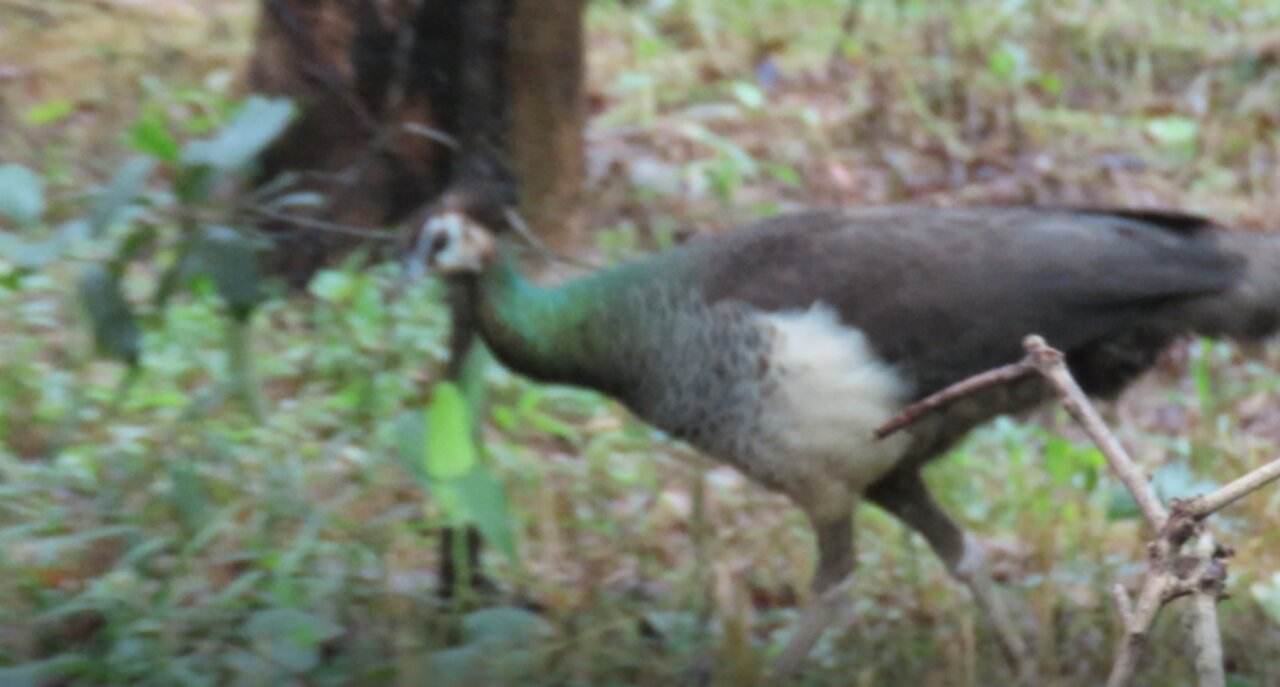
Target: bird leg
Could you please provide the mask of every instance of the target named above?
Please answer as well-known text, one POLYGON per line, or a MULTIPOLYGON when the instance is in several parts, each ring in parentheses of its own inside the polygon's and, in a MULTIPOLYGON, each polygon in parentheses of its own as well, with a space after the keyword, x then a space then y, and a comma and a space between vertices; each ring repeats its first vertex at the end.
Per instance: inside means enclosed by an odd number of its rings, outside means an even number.
POLYGON ((975 538, 963 532, 959 527, 934 500, 918 472, 913 469, 892 474, 873 485, 866 495, 869 499, 921 534, 955 579, 965 584, 970 590, 981 612, 989 619, 997 633, 1004 654, 1022 684, 1030 684, 1037 673, 1033 658, 1000 599, 987 569, 982 546, 975 538))
POLYGON ((798 620, 787 644, 771 666, 768 683, 778 685, 785 684, 807 657, 821 635, 833 621, 852 584, 854 561, 852 508, 848 513, 833 520, 821 521, 811 515, 819 553, 819 563, 812 582, 813 596, 798 620))

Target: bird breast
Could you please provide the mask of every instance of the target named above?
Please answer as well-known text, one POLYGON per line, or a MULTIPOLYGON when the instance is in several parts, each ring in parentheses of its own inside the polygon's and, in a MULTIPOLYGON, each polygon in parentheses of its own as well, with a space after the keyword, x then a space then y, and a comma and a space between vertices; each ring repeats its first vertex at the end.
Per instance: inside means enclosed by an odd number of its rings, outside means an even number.
MULTIPOLYGON (((857 493, 890 469, 903 455, 910 435, 906 432, 882 442, 874 439, 874 430, 895 415, 903 406, 910 390, 900 375, 878 357, 861 331, 842 324, 830 307, 818 303, 808 309, 763 313, 739 302, 724 301, 705 308, 664 308, 663 345, 639 383, 641 389, 633 408, 645 419, 715 458, 731 464, 764 486, 812 503, 811 492, 822 485, 838 486, 840 494, 857 493)), ((847 509, 846 497, 830 499, 847 509)))
POLYGON ((873 432, 902 409, 910 392, 909 386, 895 370, 878 357, 862 331, 842 324, 830 307, 818 303, 808 309, 762 315, 762 319, 772 332, 760 431, 762 444, 772 447, 774 453, 756 458, 764 463, 747 470, 795 473, 785 479, 811 485, 819 480, 838 481, 857 493, 888 471, 903 456, 910 438, 906 433, 879 442, 873 432))

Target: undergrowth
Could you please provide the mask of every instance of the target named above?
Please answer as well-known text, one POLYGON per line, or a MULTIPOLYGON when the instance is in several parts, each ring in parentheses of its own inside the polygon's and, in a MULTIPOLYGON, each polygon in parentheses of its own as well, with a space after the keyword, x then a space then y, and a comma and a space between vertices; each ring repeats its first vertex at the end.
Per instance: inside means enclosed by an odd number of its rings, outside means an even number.
MULTIPOLYGON (((64 256, 28 270, 10 253, 0 256, 0 677, 0 684, 304 685, 445 684, 485 654, 507 657, 475 684, 619 685, 748 684, 784 640, 814 563, 806 522, 789 505, 639 424, 617 406, 587 392, 534 386, 488 364, 484 468, 504 484, 515 556, 491 549, 483 563, 503 594, 452 606, 436 596, 436 536, 458 514, 405 464, 405 417, 423 414, 443 365, 446 320, 436 285, 398 294, 395 269, 335 266, 299 295, 268 290, 247 323, 259 409, 243 402, 226 382, 236 364, 227 345, 227 300, 214 279, 200 279, 161 309, 149 301, 164 266, 143 260, 120 274, 123 295, 140 315, 139 370, 97 356, 74 283, 89 255, 64 256)), ((590 34, 594 251, 610 259, 671 244, 685 235, 800 206, 1023 201, 1181 207, 1254 229, 1280 230, 1280 6, 1269 0, 1174 3, 1109 0, 1017 1, 658 0, 591 5, 590 34)), ((174 141, 211 136, 231 119, 237 71, 250 43, 253 2, 48 4, 0 1, 0 158, 38 173, 47 207, 16 235, 25 245, 53 239, 132 155, 157 149, 156 120, 187 122, 174 141)), ((1057 412, 1032 425, 999 420, 927 474, 946 506, 993 545, 998 573, 1053 685, 1096 685, 1109 666, 1117 625, 1107 586, 1139 579, 1146 532, 1095 453, 1057 412)), ((924 545, 892 520, 868 507, 860 516, 856 623, 824 639, 803 685, 1001 685, 1006 677, 989 630, 924 545)), ((1195 493, 1274 458, 1280 435, 1280 353, 1196 340, 1176 349, 1147 380, 1110 409, 1110 419, 1168 497, 1195 493)), ((1280 684, 1280 494, 1271 489, 1231 509, 1218 524, 1237 552, 1221 617, 1234 687, 1280 684)), ((1186 636, 1172 611, 1159 624, 1141 684, 1181 684, 1191 679, 1186 636)), ((169 190, 174 179, 152 177, 151 191, 169 190)), ((181 220, 156 217, 161 232, 181 220)))

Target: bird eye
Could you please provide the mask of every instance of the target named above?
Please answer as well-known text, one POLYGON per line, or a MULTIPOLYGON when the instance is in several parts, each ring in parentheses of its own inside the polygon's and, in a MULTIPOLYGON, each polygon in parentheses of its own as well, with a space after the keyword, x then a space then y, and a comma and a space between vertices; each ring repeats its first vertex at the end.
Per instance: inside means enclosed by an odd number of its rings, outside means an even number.
POLYGON ((449 238, 447 234, 443 233, 438 233, 433 236, 429 246, 428 257, 434 257, 446 248, 449 242, 449 238))

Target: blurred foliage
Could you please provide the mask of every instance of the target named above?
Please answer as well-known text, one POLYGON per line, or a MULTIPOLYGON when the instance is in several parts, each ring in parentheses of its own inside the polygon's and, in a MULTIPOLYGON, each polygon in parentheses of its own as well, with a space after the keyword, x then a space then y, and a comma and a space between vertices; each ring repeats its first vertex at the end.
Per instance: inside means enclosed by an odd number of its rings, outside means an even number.
MULTIPOLYGON (((321 273, 304 294, 278 292, 253 267, 260 238, 245 232, 259 210, 303 213, 325 199, 291 192, 288 178, 246 194, 255 155, 290 117, 287 103, 239 95, 234 77, 251 41, 251 0, 57 3, 0 2, 0 684, 327 685, 660 685, 690 683, 711 670, 713 683, 748 683, 785 639, 814 563, 808 526, 790 506, 636 423, 616 406, 586 392, 533 386, 490 365, 480 371, 492 392, 489 414, 477 417, 469 389, 440 384, 447 319, 434 283, 399 296, 396 268, 343 265, 321 273), (469 521, 500 543, 482 563, 509 596, 445 602, 436 595, 434 536, 469 521), (540 616, 520 608, 528 597, 542 604, 540 616)), ((899 202, 1039 202, 1177 206, 1272 231, 1280 212, 1280 10, 1272 0, 1171 3, 1122 0, 859 0, 600 0, 590 11, 591 196, 599 257, 610 261, 686 239, 690 224, 712 232, 738 221, 799 206, 899 202)), ((992 544, 997 569, 1054 685, 1096 685, 1110 660, 1116 624, 1106 588, 1139 578, 1144 534, 1131 501, 1107 474, 1097 454, 1057 412, 1035 426, 998 420, 927 475, 948 508, 992 544)), ((856 624, 825 638, 803 684, 988 685, 1005 679, 994 639, 924 545, 879 511, 862 512, 856 624)), ((1280 438, 1280 354, 1197 340, 1179 348, 1111 413, 1113 423, 1168 497, 1197 492, 1274 458, 1280 438)), ((1217 525, 1238 553, 1221 619, 1234 686, 1280 684, 1280 496, 1273 489, 1232 508, 1217 525)), ((1182 629, 1169 612, 1159 625, 1144 680, 1183 681, 1190 675, 1182 629)))

